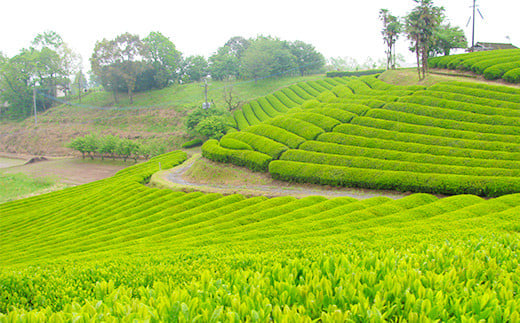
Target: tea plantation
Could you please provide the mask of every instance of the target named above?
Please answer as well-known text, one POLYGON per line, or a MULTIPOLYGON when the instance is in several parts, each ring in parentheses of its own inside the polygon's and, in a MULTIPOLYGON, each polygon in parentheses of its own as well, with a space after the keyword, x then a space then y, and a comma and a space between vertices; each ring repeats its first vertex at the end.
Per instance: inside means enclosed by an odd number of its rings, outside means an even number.
POLYGON ((515 194, 487 200, 473 195, 460 195, 442 199, 426 194, 417 194, 398 200, 381 197, 366 199, 309 197, 301 199, 290 197, 272 198, 177 192, 152 188, 144 185, 152 173, 181 163, 187 156, 182 152, 173 152, 124 170, 106 180, 0 205, 0 322, 88 322, 92 321, 209 322, 289 322, 396 321, 419 322, 437 321, 476 322, 481 320, 499 322, 518 322, 520 318, 519 228, 520 194, 515 194))
POLYGON ((464 82, 443 82, 428 87, 391 85, 371 76, 343 78, 327 78, 322 80, 296 84, 250 103, 234 114, 240 131, 228 133, 220 141, 210 140, 202 148, 204 156, 213 160, 245 166, 255 171, 269 171, 274 178, 290 181, 375 189, 383 189, 442 194, 470 194, 493 197, 520 191, 520 89, 503 86, 464 82))
POLYGON ((491 80, 501 79, 511 83, 520 83, 520 49, 510 49, 506 50, 502 50, 482 51, 462 54, 437 57, 429 59, 429 67, 455 69, 466 71, 471 71, 477 74, 483 75, 486 79, 491 80))

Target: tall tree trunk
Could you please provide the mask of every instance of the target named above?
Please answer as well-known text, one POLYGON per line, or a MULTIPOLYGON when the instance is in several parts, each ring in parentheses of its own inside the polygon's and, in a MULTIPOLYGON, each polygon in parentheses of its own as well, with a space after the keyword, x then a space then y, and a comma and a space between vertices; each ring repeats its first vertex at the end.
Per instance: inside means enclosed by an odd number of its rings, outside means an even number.
POLYGON ((128 89, 128 94, 131 106, 133 103, 133 94, 131 89, 130 88, 129 86, 128 89))
POLYGON ((415 50, 416 54, 417 68, 419 80, 421 80, 421 75, 420 58, 419 45, 417 39, 416 41, 415 50))

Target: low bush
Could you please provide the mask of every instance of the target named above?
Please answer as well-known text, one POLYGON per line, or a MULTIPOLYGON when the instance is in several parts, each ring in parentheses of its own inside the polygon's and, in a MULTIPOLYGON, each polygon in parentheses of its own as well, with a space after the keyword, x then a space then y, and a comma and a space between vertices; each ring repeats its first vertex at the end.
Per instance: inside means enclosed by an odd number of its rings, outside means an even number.
POLYGON ((272 105, 275 110, 281 113, 284 113, 288 111, 290 107, 291 106, 287 106, 280 101, 275 95, 271 94, 265 97, 265 99, 272 105))
POLYGON ((253 150, 253 148, 245 142, 241 141, 228 137, 224 136, 220 141, 220 146, 224 148, 238 150, 253 150))
POLYGON ((186 142, 181 145, 182 148, 190 148, 200 146, 204 143, 203 142, 202 140, 197 138, 186 142))
POLYGON ((310 123, 315 125, 320 128, 326 131, 331 131, 337 125, 341 123, 337 120, 333 118, 329 117, 325 115, 313 113, 308 111, 303 112, 299 112, 287 114, 292 118, 296 118, 310 123))
POLYGON ((510 62, 494 65, 484 70, 483 73, 484 78, 488 79, 489 80, 495 80, 501 78, 504 74, 510 70, 517 68, 520 68, 520 61, 512 61, 514 62, 510 62))
POLYGON ((257 101, 251 101, 249 103, 253 112, 258 119, 259 120, 262 122, 271 118, 271 116, 267 114, 257 101))
POLYGON ((344 85, 336 85, 332 90, 333 94, 334 94, 338 97, 342 98, 345 97, 349 97, 353 95, 354 94, 353 92, 348 86, 344 85))

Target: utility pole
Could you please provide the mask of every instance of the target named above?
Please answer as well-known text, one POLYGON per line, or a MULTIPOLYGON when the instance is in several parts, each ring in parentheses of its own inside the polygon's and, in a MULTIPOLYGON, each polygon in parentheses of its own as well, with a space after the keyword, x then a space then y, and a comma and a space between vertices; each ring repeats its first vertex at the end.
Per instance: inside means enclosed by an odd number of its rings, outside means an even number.
POLYGON ((34 116, 34 121, 36 127, 37 125, 37 115, 36 98, 36 88, 34 84, 33 86, 33 100, 34 116))
POLYGON ((476 4, 476 0, 473 0, 473 7, 472 24, 472 44, 471 51, 474 51, 474 45, 475 27, 475 18, 476 4))

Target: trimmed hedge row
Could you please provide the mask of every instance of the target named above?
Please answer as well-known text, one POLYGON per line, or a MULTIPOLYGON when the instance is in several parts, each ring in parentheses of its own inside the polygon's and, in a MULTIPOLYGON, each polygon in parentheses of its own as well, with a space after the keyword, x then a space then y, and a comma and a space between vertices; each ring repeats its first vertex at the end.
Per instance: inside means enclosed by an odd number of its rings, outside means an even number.
MULTIPOLYGON (((458 148, 465 148, 475 150, 482 150, 493 151, 494 153, 503 152, 516 152, 520 150, 520 146, 516 145, 512 145, 508 146, 504 144, 485 142, 474 140, 451 138, 446 138, 442 136, 434 136, 430 135, 405 132, 401 132, 379 128, 384 125, 384 121, 379 121, 376 119, 358 117, 353 119, 352 124, 343 124, 338 126, 333 130, 336 132, 353 135, 363 136, 398 141, 424 144, 434 146, 442 146, 458 148), (497 150, 497 146, 500 146, 501 150, 497 150)), ((397 125, 397 129, 401 128, 397 125)))
POLYGON ((251 125, 257 124, 261 122, 255 114, 250 104, 247 104, 242 107, 242 109, 243 113, 248 124, 251 125))
POLYGON ((483 83, 467 82, 455 81, 451 81, 446 83, 447 84, 451 84, 453 85, 465 87, 482 89, 491 91, 502 92, 512 94, 520 94, 520 89, 518 88, 508 86, 489 84, 483 83))
POLYGON ((471 67, 471 70, 478 74, 482 74, 486 71, 485 70, 491 67, 502 64, 507 63, 513 60, 516 61, 519 57, 520 59, 520 52, 512 55, 508 55, 498 56, 493 58, 487 59, 483 59, 476 63, 471 67))
POLYGON ((342 123, 348 123, 357 115, 355 114, 345 110, 335 108, 327 107, 320 107, 316 108, 312 108, 307 111, 310 112, 315 113, 330 117, 337 120, 342 123))
POLYGON ((244 129, 249 126, 249 124, 244 115, 243 111, 241 110, 235 110, 233 113, 234 118, 236 121, 237 125, 240 130, 244 129))
POLYGON ((290 115, 277 117, 267 121, 266 123, 272 125, 279 127, 295 134, 308 140, 314 139, 319 135, 325 131, 323 129, 311 123, 295 118, 290 117, 290 115))
POLYGON ((282 152, 288 149, 288 147, 280 143, 265 137, 249 132, 242 131, 228 134, 223 137, 231 138, 237 140, 244 142, 257 151, 270 156, 274 159, 276 159, 280 156, 282 152))
MULTIPOLYGON (((220 146, 224 148, 230 149, 241 150, 253 150, 253 148, 245 142, 228 137, 224 136, 220 141, 220 146)), ((254 127, 256 126, 251 126, 254 127)))
POLYGON ((518 61, 517 61, 505 63, 494 65, 484 70, 483 75, 485 79, 491 80, 495 80, 501 78, 507 72, 516 68, 520 68, 520 60, 518 61))
MULTIPOLYGON (((396 149, 391 145, 387 146, 383 144, 379 147, 371 147, 361 146, 358 144, 367 144, 358 137, 353 139, 351 144, 339 144, 330 142, 314 141, 307 141, 299 146, 298 149, 303 150, 325 153, 349 156, 362 156, 381 159, 390 160, 414 162, 419 162, 427 164, 433 164, 450 165, 472 167, 499 168, 508 169, 520 169, 520 161, 489 159, 484 159, 436 155, 423 152, 417 152, 401 151, 396 149)), ((393 145, 397 144, 394 141, 393 145)))
POLYGON ((293 133, 279 127, 263 123, 262 124, 256 125, 249 127, 243 131, 250 132, 256 134, 260 136, 266 137, 282 144, 290 148, 298 148, 302 143, 306 141, 305 139, 293 133))
POLYGON ((520 177, 520 169, 489 168, 452 165, 432 164, 423 163, 415 161, 391 160, 362 156, 348 156, 310 151, 300 150, 288 150, 281 155, 280 160, 285 160, 315 164, 319 164, 355 168, 384 170, 413 172, 421 173, 452 174, 478 176, 520 177))
MULTIPOLYGON (((370 109, 370 107, 366 105, 354 103, 329 103, 324 105, 323 104, 323 108, 330 109, 338 109, 346 111, 353 113, 357 115, 365 115, 370 109)), ((380 105, 383 107, 384 103, 380 105)), ((381 101, 378 102, 382 103, 381 101)))
POLYGON ((297 106, 302 103, 299 103, 294 101, 290 98, 281 90, 281 91, 276 92, 272 95, 277 99, 286 107, 290 109, 297 106))
POLYGON ((374 69, 372 70, 351 71, 330 71, 326 73, 326 77, 347 77, 354 76, 373 75, 382 73, 386 71, 385 69, 374 69))
POLYGON ((308 122, 315 125, 320 128, 326 131, 332 131, 333 128, 342 123, 337 120, 333 118, 320 114, 314 113, 307 111, 303 112, 297 112, 288 114, 288 116, 308 122))
MULTIPOLYGON (((302 98, 298 95, 289 87, 290 88, 285 88, 280 91, 284 94, 291 100, 299 105, 305 101, 305 100, 307 100, 302 98)), ((312 99, 311 97, 310 99, 312 99)), ((294 85, 293 86, 294 88, 294 85)))
POLYGON ((457 93, 469 95, 476 97, 492 99, 497 100, 509 102, 520 103, 520 94, 512 94, 490 90, 482 88, 475 88, 464 86, 460 86, 453 84, 441 83, 437 83, 428 88, 431 90, 457 93))
POLYGON ((333 87, 331 91, 338 97, 342 98, 345 97, 350 97, 354 95, 353 91, 347 86, 345 85, 338 85, 334 87, 333 87))
POLYGON ((269 102, 265 97, 263 97, 256 100, 264 112, 269 115, 270 118, 280 115, 280 111, 279 113, 269 102))
MULTIPOLYGON (((306 82, 299 82, 301 83, 297 83, 297 86, 302 89, 311 96, 313 97, 317 97, 322 91, 319 91, 315 89, 306 82)), ((323 89, 324 92, 327 89, 323 89)))
POLYGON ((271 106, 272 105, 275 110, 281 113, 284 113, 288 111, 291 106, 287 106, 280 101, 277 97, 272 94, 265 96, 265 98, 271 106))
POLYGON ((520 83, 520 68, 515 68, 508 71, 504 74, 502 78, 506 81, 510 83, 520 83))
POLYGON ((211 139, 205 142, 202 147, 202 154, 204 157, 214 161, 226 163, 231 163, 238 166, 244 166, 254 171, 264 172, 267 171, 269 163, 272 159, 270 156, 256 151, 248 150, 238 150, 222 148, 216 140, 211 139))
POLYGON ((411 96, 400 98, 398 102, 407 102, 433 107, 446 108, 446 109, 463 111, 493 116, 520 117, 520 110, 516 109, 503 108, 466 102, 465 97, 470 97, 459 94, 451 94, 446 92, 424 91, 420 91, 411 96))
POLYGON ((412 91, 425 90, 427 86, 418 85, 402 86, 398 85, 394 85, 383 81, 376 77, 372 76, 364 76, 359 78, 365 83, 371 88, 375 90, 399 90, 412 91))
POLYGON ((318 95, 316 98, 318 101, 323 102, 329 102, 334 100, 338 97, 331 91, 327 90, 318 95))
POLYGON ((339 186, 374 189, 408 191, 441 194, 470 194, 493 197, 520 191, 520 180, 515 178, 459 175, 433 174, 365 169, 352 168, 287 161, 276 160, 269 163, 269 171, 273 178, 287 181, 339 186))
POLYGON ((394 140, 389 131, 382 130, 383 134, 388 134, 387 138, 373 136, 369 133, 367 134, 363 131, 364 127, 353 126, 351 130, 352 134, 347 134, 336 132, 322 134, 317 139, 318 141, 335 143, 343 145, 356 145, 362 147, 385 149, 407 152, 420 153, 444 156, 472 158, 479 159, 490 159, 515 161, 520 160, 520 154, 507 152, 479 150, 463 148, 443 146, 435 146, 428 144, 409 141, 403 142, 394 140))
POLYGON ((262 122, 271 118, 263 109, 257 101, 252 101, 249 103, 253 112, 260 122, 262 122))
POLYGON ((493 116, 443 108, 429 106, 412 103, 393 102, 385 105, 383 109, 410 113, 419 115, 432 117, 442 119, 460 120, 462 121, 480 124, 502 126, 508 126, 510 134, 516 134, 519 128, 520 123, 520 119, 516 117, 509 117, 497 115, 493 116))
POLYGON ((452 120, 448 119, 436 118, 409 113, 403 112, 380 109, 373 109, 368 112, 366 116, 372 118, 381 119, 423 127, 426 131, 431 130, 426 134, 437 135, 443 135, 447 137, 472 139, 476 140, 520 143, 520 127, 497 126, 491 125, 452 120))
POLYGON ((321 79, 319 80, 313 81, 309 81, 308 84, 316 89, 322 89, 324 90, 319 90, 322 92, 326 90, 330 90, 329 91, 335 86, 338 84, 332 79, 321 79))
POLYGON ((315 98, 315 96, 310 94, 301 87, 300 86, 299 84, 294 84, 287 87, 291 90, 299 97, 303 100, 307 100, 315 98))

